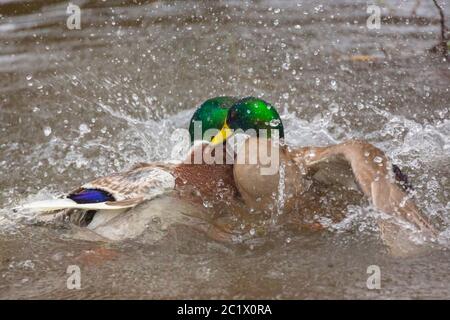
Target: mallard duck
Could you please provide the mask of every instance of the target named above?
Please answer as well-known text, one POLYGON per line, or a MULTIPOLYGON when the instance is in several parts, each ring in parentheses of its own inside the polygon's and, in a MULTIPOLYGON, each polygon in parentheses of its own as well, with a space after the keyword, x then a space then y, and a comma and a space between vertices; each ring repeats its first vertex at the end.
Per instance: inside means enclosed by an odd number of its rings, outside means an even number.
MULTIPOLYGON (((340 195, 356 190, 362 193, 376 209, 407 221, 416 227, 421 233, 429 238, 434 238, 438 232, 421 213, 407 191, 408 181, 397 166, 393 166, 381 150, 364 141, 354 140, 326 147, 309 147, 295 148, 284 143, 284 130, 281 118, 273 106, 260 99, 250 97, 240 100, 229 109, 225 122, 221 130, 212 140, 212 145, 219 145, 232 137, 237 130, 247 132, 250 136, 236 153, 241 162, 237 161, 233 167, 234 183, 240 195, 251 210, 271 210, 298 211, 302 208, 313 214, 320 212, 315 209, 319 201, 317 196, 318 188, 330 185, 341 185, 340 195), (279 155, 279 161, 274 157, 274 174, 263 174, 264 163, 260 158, 252 164, 251 159, 265 154, 267 148, 272 155, 279 155), (277 131, 281 143, 275 143, 271 137, 277 131), (260 131, 266 129, 268 133, 261 137, 260 131)), ((394 236, 393 228, 384 221, 380 220, 380 226, 385 239, 394 236)))
POLYGON ((66 218, 77 225, 95 228, 143 202, 157 198, 163 194, 176 193, 176 197, 181 198, 195 205, 207 203, 211 204, 227 201, 235 196, 237 192, 233 181, 232 166, 224 164, 210 165, 203 163, 193 164, 192 158, 196 151, 202 152, 205 147, 205 142, 196 144, 195 134, 196 126, 199 126, 201 134, 208 130, 213 129, 217 131, 222 127, 228 110, 238 99, 231 97, 217 97, 205 101, 194 113, 190 121, 189 131, 191 136, 192 147, 184 162, 178 164, 162 163, 140 163, 125 172, 117 173, 96 179, 74 190, 60 199, 33 202, 23 206, 24 208, 46 212, 59 212, 58 215, 66 218), (217 190, 221 190, 219 195, 217 190))

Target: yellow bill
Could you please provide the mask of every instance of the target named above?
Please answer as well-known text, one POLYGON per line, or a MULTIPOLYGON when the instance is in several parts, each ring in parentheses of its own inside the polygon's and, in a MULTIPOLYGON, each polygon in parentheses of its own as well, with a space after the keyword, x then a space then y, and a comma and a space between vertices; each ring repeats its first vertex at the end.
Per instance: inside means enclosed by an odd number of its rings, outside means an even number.
POLYGON ((233 134, 233 131, 227 126, 226 122, 218 134, 212 138, 214 139, 211 140, 211 144, 215 146, 220 144, 222 143, 233 134))

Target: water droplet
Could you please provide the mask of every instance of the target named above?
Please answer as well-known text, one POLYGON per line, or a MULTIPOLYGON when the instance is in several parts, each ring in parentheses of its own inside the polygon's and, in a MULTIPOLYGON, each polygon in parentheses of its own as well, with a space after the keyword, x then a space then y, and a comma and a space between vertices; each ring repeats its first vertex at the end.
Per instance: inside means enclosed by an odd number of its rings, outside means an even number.
POLYGON ((337 90, 337 82, 334 80, 332 80, 331 83, 331 87, 333 90, 337 90))
POLYGON ((49 136, 50 135, 52 131, 51 127, 47 126, 43 128, 43 131, 45 136, 49 136))
POLYGON ((331 103, 329 107, 329 109, 331 112, 331 113, 335 114, 339 112, 340 109, 338 104, 334 103, 331 103))
POLYGON ((278 119, 274 119, 270 121, 270 126, 272 127, 276 127, 280 124, 280 120, 278 119))
POLYGON ((379 156, 375 156, 377 157, 374 157, 373 161, 376 163, 380 164, 381 162, 382 164, 383 159, 379 156))
POLYGON ((212 204, 208 201, 203 201, 203 206, 206 208, 211 208, 212 206, 212 204))
POLYGON ((254 228, 251 228, 249 231, 250 235, 253 236, 254 236, 256 232, 254 228))
POLYGON ((290 243, 291 242, 291 238, 289 237, 287 238, 286 239, 286 243, 290 243))
POLYGON ((32 78, 32 75, 28 74, 26 77, 26 78, 29 82, 32 78))
POLYGON ((83 123, 81 125, 80 123, 79 130, 81 135, 83 135, 90 132, 91 131, 87 124, 83 123))

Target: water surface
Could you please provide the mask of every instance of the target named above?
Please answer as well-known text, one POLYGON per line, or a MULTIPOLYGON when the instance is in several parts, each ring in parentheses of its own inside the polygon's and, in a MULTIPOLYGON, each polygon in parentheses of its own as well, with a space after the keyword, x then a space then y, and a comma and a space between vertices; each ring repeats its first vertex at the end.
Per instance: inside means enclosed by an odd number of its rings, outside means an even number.
MULTIPOLYGON (((413 16, 413 1, 385 1, 382 8, 383 18, 379 31, 366 28, 366 1, 220 1, 216 2, 160 1, 138 4, 134 1, 72 1, 81 5, 81 30, 67 30, 66 1, 0 1, 0 248, 0 298, 399 298, 448 298, 450 257, 446 244, 449 237, 450 143, 450 64, 427 50, 437 43, 439 28, 438 14, 431 1, 422 1, 413 16), (384 150, 407 173, 415 187, 418 204, 441 231, 442 243, 419 254, 406 258, 391 257, 381 242, 370 218, 366 216, 368 204, 363 201, 347 209, 348 219, 324 232, 296 232, 283 228, 263 237, 251 237, 241 243, 227 244, 218 243, 184 225, 173 226, 164 238, 156 242, 146 241, 146 236, 118 243, 93 242, 70 239, 67 226, 49 227, 36 224, 32 215, 13 212, 12 208, 28 201, 59 195, 94 177, 126 169, 134 162, 168 160, 171 156, 170 133, 176 128, 186 127, 192 111, 202 101, 215 95, 258 96, 271 102, 281 111, 288 142, 294 145, 323 145, 353 138, 366 139, 384 150), (82 290, 67 290, 67 265, 79 265, 82 272, 82 290), (379 265, 382 273, 382 290, 367 290, 368 265, 379 265)), ((444 11, 450 17, 450 7, 446 1, 444 11)))

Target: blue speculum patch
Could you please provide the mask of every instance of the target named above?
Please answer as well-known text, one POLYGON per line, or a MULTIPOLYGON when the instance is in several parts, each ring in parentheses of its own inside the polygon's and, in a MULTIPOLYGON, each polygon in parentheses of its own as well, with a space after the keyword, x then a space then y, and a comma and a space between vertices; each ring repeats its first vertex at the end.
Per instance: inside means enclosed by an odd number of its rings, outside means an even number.
POLYGON ((97 189, 84 189, 79 192, 72 194, 71 194, 67 197, 79 204, 96 203, 110 201, 115 201, 114 197, 109 193, 105 191, 97 189))

